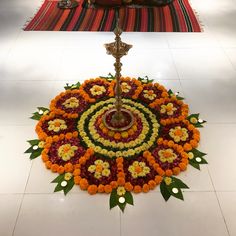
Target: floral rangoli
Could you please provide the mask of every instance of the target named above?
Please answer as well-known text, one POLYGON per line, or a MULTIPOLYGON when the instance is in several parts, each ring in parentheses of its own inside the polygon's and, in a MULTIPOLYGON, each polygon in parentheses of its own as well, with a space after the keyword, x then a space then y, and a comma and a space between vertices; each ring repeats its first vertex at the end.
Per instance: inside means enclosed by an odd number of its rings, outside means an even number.
POLYGON ((50 108, 38 107, 38 111, 33 114, 32 119, 39 120, 35 128, 39 139, 29 140, 30 148, 25 152, 30 154, 30 160, 41 155, 46 168, 59 175, 51 182, 56 183, 55 191, 62 191, 66 194, 76 185, 90 194, 105 193, 110 194, 110 208, 118 206, 123 212, 127 204, 133 205, 133 193, 146 193, 160 185, 161 194, 166 201, 172 196, 183 200, 183 194, 182 190, 189 187, 175 176, 186 170, 189 164, 200 170, 200 164, 207 164, 203 156, 207 155, 197 149, 200 139, 199 129, 205 121, 200 119, 198 114, 189 114, 188 105, 183 102, 183 98, 159 84, 152 81, 147 78, 121 78, 122 97, 123 107, 134 115, 134 121, 131 126, 124 130, 119 131, 112 129, 111 119, 112 111, 105 119, 110 128, 104 125, 104 114, 108 111, 114 109, 114 88, 116 81, 111 74, 107 77, 103 77, 87 80, 82 84, 66 85, 65 90, 53 99, 50 104, 50 108))

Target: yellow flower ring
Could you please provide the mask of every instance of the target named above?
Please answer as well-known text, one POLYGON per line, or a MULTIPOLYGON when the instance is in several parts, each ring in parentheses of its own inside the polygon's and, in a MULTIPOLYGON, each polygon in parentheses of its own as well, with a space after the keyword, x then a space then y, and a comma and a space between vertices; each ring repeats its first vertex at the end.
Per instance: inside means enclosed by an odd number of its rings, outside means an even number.
POLYGON ((87 147, 93 148, 96 153, 101 154, 110 158, 123 156, 124 157, 130 157, 138 154, 148 149, 153 145, 157 138, 159 125, 154 114, 147 108, 141 104, 128 99, 123 99, 124 107, 128 110, 132 111, 137 118, 137 129, 132 136, 125 137, 123 138, 121 133, 120 137, 117 141, 115 132, 113 132, 113 136, 109 134, 113 131, 105 133, 102 132, 99 126, 100 123, 99 120, 106 111, 114 107, 115 98, 111 98, 107 100, 99 102, 93 105, 86 111, 82 114, 78 122, 78 130, 83 141, 87 147))
POLYGON ((197 147, 200 140, 200 133, 197 128, 198 120, 194 123, 190 119, 188 105, 169 92, 160 84, 147 82, 132 78, 126 77, 120 80, 124 83, 123 102, 123 107, 133 113, 135 120, 134 124, 128 130, 120 131, 109 130, 104 124, 102 118, 105 112, 114 108, 114 95, 115 79, 111 80, 99 78, 87 80, 77 88, 70 88, 56 96, 51 102, 49 112, 42 115, 36 127, 40 145, 42 159, 48 169, 61 174, 73 173, 73 179, 66 178, 66 181, 72 181, 83 190, 87 190, 90 194, 101 193, 111 193, 114 189, 119 196, 125 196, 126 192, 132 192, 136 193, 147 192, 166 180, 169 187, 173 182, 173 176, 187 169, 188 164, 195 158, 192 154, 197 147))

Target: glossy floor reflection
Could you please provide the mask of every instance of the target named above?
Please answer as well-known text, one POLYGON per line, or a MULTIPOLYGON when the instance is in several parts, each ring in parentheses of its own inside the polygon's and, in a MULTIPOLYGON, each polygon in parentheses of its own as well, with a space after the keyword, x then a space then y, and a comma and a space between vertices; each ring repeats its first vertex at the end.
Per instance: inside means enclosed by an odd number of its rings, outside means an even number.
POLYGON ((79 32, 23 32, 21 28, 41 4, 41 0, 0 0, 0 158, 1 162, 0 169, 1 186, 0 191, 0 236, 54 236, 71 235, 88 236, 101 235, 128 236, 132 235, 143 236, 187 236, 191 235, 212 236, 236 236, 236 171, 236 150, 234 146, 236 142, 236 11, 235 0, 191 0, 192 5, 196 10, 204 27, 204 33, 123 33, 122 37, 123 41, 135 45, 123 60, 123 75, 132 76, 148 76, 169 88, 180 92, 190 106, 192 113, 200 112, 203 118, 209 121, 206 128, 202 129, 201 150, 208 153, 209 165, 203 167, 201 172, 191 168, 180 176, 191 188, 185 192, 185 203, 171 198, 167 204, 162 198, 158 189, 151 193, 134 196, 135 207, 128 206, 124 215, 117 208, 109 212, 108 196, 101 195, 92 197, 76 188, 66 197, 59 193, 53 194, 54 185, 49 183, 56 177, 44 168, 40 159, 30 162, 24 152, 27 147, 26 140, 36 137, 34 130, 34 122, 28 118, 37 106, 47 106, 50 100, 62 90, 65 83, 79 81, 113 72, 113 62, 111 57, 107 56, 103 44, 114 40, 113 33, 79 32))

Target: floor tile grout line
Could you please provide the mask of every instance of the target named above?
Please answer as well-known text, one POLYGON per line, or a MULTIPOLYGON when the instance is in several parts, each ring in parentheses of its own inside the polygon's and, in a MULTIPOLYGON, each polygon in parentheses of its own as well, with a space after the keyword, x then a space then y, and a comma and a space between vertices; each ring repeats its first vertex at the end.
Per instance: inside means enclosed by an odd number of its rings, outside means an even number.
POLYGON ((22 196, 21 202, 20 205, 17 216, 15 222, 12 234, 12 236, 14 236, 16 227, 19 217, 22 207, 23 201, 25 196, 25 192, 28 184, 31 172, 33 164, 33 162, 31 162, 31 164, 29 172, 25 186, 23 195, 22 196))
POLYGON ((230 232, 225 218, 222 207, 221 206, 217 193, 213 180, 213 179, 210 172, 209 168, 207 166, 207 170, 211 180, 213 187, 216 198, 219 206, 222 217, 228 234, 228 236, 230 236, 230 232))

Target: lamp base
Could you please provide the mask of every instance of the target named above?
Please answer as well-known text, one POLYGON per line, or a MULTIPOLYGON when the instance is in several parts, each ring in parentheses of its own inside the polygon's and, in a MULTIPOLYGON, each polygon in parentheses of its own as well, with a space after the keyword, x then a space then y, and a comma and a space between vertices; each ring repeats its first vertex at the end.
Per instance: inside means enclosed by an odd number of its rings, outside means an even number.
POLYGON ((75 8, 79 5, 77 1, 73 0, 62 0, 60 1, 59 1, 57 6, 59 7, 57 8, 64 9, 70 9, 75 8))

